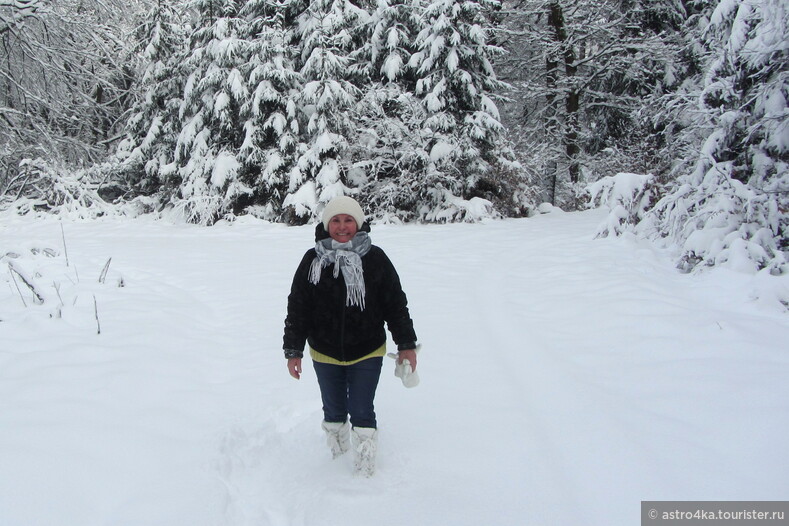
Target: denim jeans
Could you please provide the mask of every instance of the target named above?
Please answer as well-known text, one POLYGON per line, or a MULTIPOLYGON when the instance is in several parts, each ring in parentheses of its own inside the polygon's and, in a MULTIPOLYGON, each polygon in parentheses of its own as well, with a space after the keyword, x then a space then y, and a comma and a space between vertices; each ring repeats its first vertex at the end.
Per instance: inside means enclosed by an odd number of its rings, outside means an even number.
POLYGON ((374 399, 382 367, 383 357, 376 357, 366 359, 352 365, 341 365, 329 364, 313 361, 321 393, 325 422, 345 422, 349 414, 351 423, 354 427, 377 428, 374 406, 374 399))

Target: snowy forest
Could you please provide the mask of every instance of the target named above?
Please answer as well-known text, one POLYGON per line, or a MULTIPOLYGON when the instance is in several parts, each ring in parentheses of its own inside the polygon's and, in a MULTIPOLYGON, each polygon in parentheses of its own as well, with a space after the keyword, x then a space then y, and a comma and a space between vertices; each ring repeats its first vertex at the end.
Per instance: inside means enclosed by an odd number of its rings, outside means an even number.
MULTIPOLYGON (((623 526, 649 522, 646 504, 786 504, 789 477, 789 207, 789 0, 0 0, 0 526, 248 526, 449 524, 455 526, 623 526), (396 271, 417 336, 419 387, 406 389, 396 373, 396 344, 388 334, 374 401, 379 438, 374 477, 355 476, 353 453, 333 459, 321 426, 325 418, 316 368, 306 362, 300 381, 289 376, 282 335, 294 282, 294 271, 312 248, 327 202, 342 194, 360 201, 373 243, 396 271)), ((372 309, 391 320, 381 301, 372 309)))
POLYGON ((203 226, 245 215, 298 226, 316 219, 328 199, 342 194, 358 197, 375 221, 440 223, 531 216, 548 204, 567 211, 605 205, 612 211, 599 236, 632 234, 679 248, 678 266, 685 271, 726 264, 742 270, 786 273, 789 244, 789 6, 782 0, 73 0, 0 0, 0 117, 0 206, 21 212, 46 211, 84 215, 170 213, 203 226))

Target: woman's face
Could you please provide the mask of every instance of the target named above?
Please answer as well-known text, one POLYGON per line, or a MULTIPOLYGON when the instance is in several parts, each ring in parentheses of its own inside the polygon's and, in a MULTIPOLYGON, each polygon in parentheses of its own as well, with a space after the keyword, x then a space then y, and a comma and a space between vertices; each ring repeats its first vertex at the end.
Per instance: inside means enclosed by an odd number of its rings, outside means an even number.
POLYGON ((329 227, 328 232, 331 238, 338 242, 343 243, 350 241, 354 236, 357 233, 358 227, 354 218, 347 214, 339 214, 332 217, 328 223, 329 227))

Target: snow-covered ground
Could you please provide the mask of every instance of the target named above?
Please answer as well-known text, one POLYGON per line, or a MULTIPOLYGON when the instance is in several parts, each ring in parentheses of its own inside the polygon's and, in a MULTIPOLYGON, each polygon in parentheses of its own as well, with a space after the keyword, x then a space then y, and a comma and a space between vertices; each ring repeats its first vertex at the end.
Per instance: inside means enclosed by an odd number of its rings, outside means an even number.
POLYGON ((787 279, 718 270, 699 275, 678 274, 668 254, 629 239, 592 239, 604 210, 467 225, 373 227, 372 241, 385 249, 399 270, 423 348, 419 364, 421 386, 408 390, 393 375, 393 362, 387 360, 377 399, 380 435, 379 471, 372 480, 352 477, 349 455, 332 462, 320 429, 321 411, 314 373, 309 365, 301 382, 289 378, 280 348, 286 298, 295 266, 312 242, 312 227, 291 228, 251 220, 205 228, 148 219, 77 222, 0 216, 0 524, 5 526, 442 525, 631 525, 639 522, 641 500, 786 500, 789 486, 789 316, 775 298, 789 298, 787 279), (38 305, 21 278, 29 280, 45 301, 38 305))

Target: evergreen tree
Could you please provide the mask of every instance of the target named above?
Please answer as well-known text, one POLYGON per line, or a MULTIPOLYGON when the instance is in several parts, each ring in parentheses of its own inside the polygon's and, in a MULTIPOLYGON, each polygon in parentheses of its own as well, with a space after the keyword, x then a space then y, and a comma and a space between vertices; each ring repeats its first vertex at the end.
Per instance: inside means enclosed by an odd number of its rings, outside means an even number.
POLYGON ((359 46, 359 35, 354 31, 370 17, 367 12, 347 0, 317 0, 310 3, 299 15, 292 37, 299 45, 298 65, 304 82, 298 102, 305 121, 302 131, 306 147, 300 151, 295 165, 291 171, 288 189, 283 205, 290 208, 289 222, 303 222, 318 214, 320 205, 329 201, 332 197, 351 193, 353 189, 349 186, 347 156, 348 138, 352 136, 355 127, 349 112, 359 97, 361 91, 353 84, 351 52, 359 46))
POLYGON ((295 165, 297 152, 302 148, 297 98, 302 82, 293 65, 294 48, 288 44, 285 30, 291 5, 283 0, 250 0, 242 12, 249 21, 247 28, 248 38, 251 43, 248 84, 250 91, 249 107, 242 108, 247 119, 244 125, 245 137, 239 152, 241 161, 254 175, 254 195, 251 200, 257 214, 269 220, 283 220, 283 201, 288 194, 291 171, 295 165))
POLYGON ((363 61, 367 64, 367 77, 383 84, 396 82, 407 91, 413 91, 415 87, 415 79, 413 74, 406 66, 417 49, 414 44, 415 37, 419 30, 421 21, 420 10, 406 0, 378 0, 375 9, 371 14, 369 26, 369 38, 364 40, 366 45, 362 48, 363 61))
POLYGON ((175 149, 175 164, 172 171, 163 169, 163 175, 178 184, 178 192, 173 198, 174 205, 183 211, 187 220, 203 224, 210 224, 232 210, 240 197, 253 194, 249 176, 237 155, 245 137, 242 109, 248 104, 250 95, 246 82, 245 69, 250 62, 250 44, 243 37, 245 22, 239 15, 243 2, 239 0, 196 0, 195 5, 202 18, 202 24, 192 35, 190 52, 183 64, 188 74, 179 115, 182 125, 175 149))
POLYGON ((487 42, 490 25, 485 12, 491 4, 445 1, 441 8, 409 0, 380 1, 371 14, 362 6, 345 0, 196 0, 192 5, 199 16, 187 51, 172 51, 169 61, 156 59, 150 70, 165 72, 158 83, 152 75, 146 76, 151 104, 142 104, 131 121, 124 149, 129 167, 145 168, 165 190, 161 193, 191 221, 208 224, 224 216, 245 212, 273 220, 302 224, 318 215, 324 203, 337 195, 356 194, 381 218, 445 221, 467 219, 495 212, 507 214, 517 201, 518 183, 509 180, 511 167, 492 92, 501 85, 494 76, 490 59, 498 50, 487 42))
POLYGON ((420 99, 394 82, 372 84, 355 106, 353 116, 358 129, 350 150, 353 165, 348 177, 357 187, 362 188, 362 196, 369 210, 373 210, 376 216, 387 221, 406 221, 420 218, 419 211, 422 206, 431 206, 432 201, 425 198, 426 170, 431 163, 428 142, 432 137, 424 133, 421 127, 427 116, 420 99))
POLYGON ((503 51, 490 43, 490 12, 500 4, 495 0, 464 1, 458 0, 439 0, 424 5, 424 25, 416 37, 417 50, 408 62, 416 77, 415 93, 422 101, 426 115, 420 130, 425 150, 422 157, 429 159, 418 188, 421 202, 419 219, 434 221, 462 219, 465 213, 457 204, 476 196, 500 200, 504 185, 500 177, 509 168, 507 160, 509 153, 503 145, 503 133, 494 93, 505 85, 496 79, 492 59, 503 51))
POLYGON ((638 227, 642 232, 660 238, 667 238, 681 246, 683 252, 681 267, 689 271, 697 266, 725 265, 744 270, 765 269, 776 274, 787 271, 786 252, 789 247, 789 142, 786 138, 789 121, 787 106, 789 99, 789 48, 786 44, 786 29, 789 25, 789 8, 781 0, 721 0, 710 13, 704 32, 710 56, 696 108, 701 109, 710 131, 702 147, 694 170, 679 178, 638 227))
POLYGON ((179 122, 178 116, 183 90, 183 80, 179 71, 179 65, 183 55, 188 29, 179 18, 179 9, 171 3, 159 0, 143 18, 143 22, 137 30, 137 40, 142 48, 142 57, 146 64, 140 83, 144 88, 142 95, 133 107, 125 129, 124 138, 119 145, 116 156, 123 162, 121 169, 123 176, 138 192, 147 193, 159 191, 163 182, 159 171, 172 163, 179 122))
MULTIPOLYGON (((708 51, 704 45, 703 29, 707 24, 715 0, 683 0, 679 2, 673 2, 658 10, 658 5, 648 4, 657 13, 666 17, 659 22, 651 22, 664 28, 663 39, 671 59, 665 63, 663 76, 651 76, 655 88, 643 97, 643 104, 634 113, 632 139, 626 146, 620 139, 616 147, 620 158, 628 155, 639 163, 631 163, 639 173, 655 175, 656 184, 665 184, 692 170, 697 158, 699 144, 705 139, 708 129, 702 114, 697 111, 697 102, 702 85, 708 51), (681 21, 664 13, 671 9, 682 9, 681 21)), ((613 173, 621 171, 622 159, 614 170, 607 171, 613 173)), ((645 18, 658 18, 657 14, 645 18)))
POLYGON ((353 164, 349 175, 354 184, 361 188, 366 205, 380 217, 389 220, 406 220, 415 218, 419 202, 420 179, 429 163, 429 157, 426 152, 427 145, 422 133, 422 124, 427 116, 419 98, 415 95, 416 83, 415 71, 407 65, 417 49, 414 42, 422 24, 421 7, 406 0, 379 0, 371 14, 367 29, 369 33, 355 57, 360 78, 367 79, 363 87, 363 95, 355 106, 352 118, 357 125, 357 131, 351 145, 350 155, 353 164))

